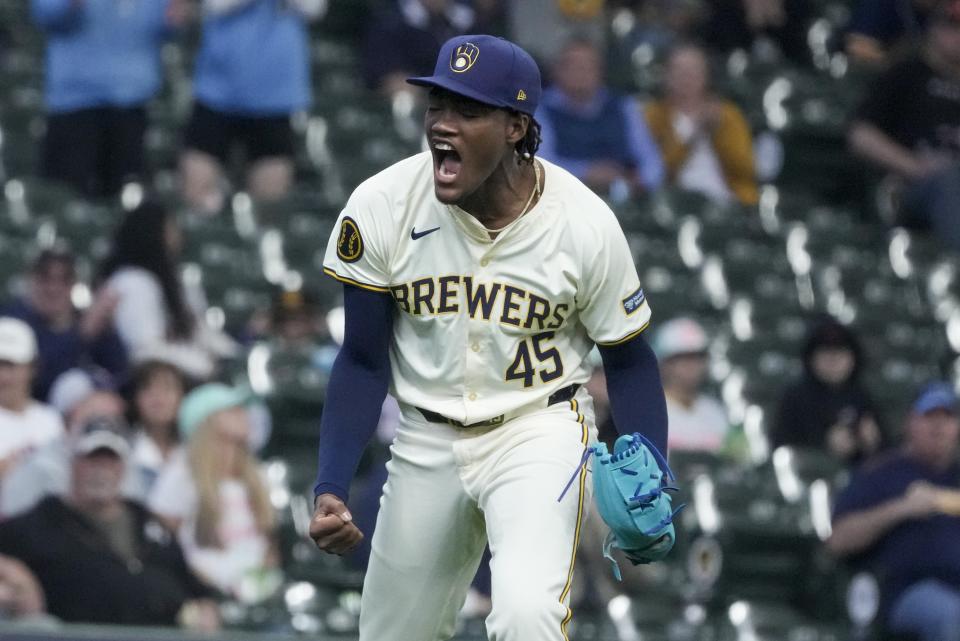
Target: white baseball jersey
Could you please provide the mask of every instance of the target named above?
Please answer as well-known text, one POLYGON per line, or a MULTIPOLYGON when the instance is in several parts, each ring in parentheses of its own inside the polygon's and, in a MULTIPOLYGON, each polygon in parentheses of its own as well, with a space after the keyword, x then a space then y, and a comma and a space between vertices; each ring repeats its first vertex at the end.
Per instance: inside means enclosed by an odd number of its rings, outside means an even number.
POLYGON ((544 190, 538 204, 491 239, 487 229, 461 208, 440 203, 434 195, 433 160, 428 151, 399 162, 361 184, 350 197, 328 242, 323 271, 348 284, 391 294, 397 307, 391 347, 392 393, 399 401, 430 410, 468 425, 484 421, 545 399, 560 388, 588 380, 590 371, 584 361, 594 344, 615 344, 632 338, 646 327, 651 316, 624 233, 610 208, 568 172, 544 160, 544 190))

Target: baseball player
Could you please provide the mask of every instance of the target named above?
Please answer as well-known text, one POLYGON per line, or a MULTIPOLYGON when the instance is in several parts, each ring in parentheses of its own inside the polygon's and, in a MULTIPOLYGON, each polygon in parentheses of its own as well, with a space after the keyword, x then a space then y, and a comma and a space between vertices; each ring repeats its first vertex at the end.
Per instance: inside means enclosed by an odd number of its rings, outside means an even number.
POLYGON ((571 577, 589 490, 585 466, 562 501, 556 499, 595 437, 592 401, 582 386, 590 376, 586 358, 595 343, 600 346, 608 380, 611 409, 618 425, 639 429, 664 453, 667 429, 665 405, 655 357, 641 335, 651 316, 627 242, 612 211, 567 171, 535 157, 540 132, 534 116, 541 93, 540 73, 532 57, 511 42, 485 35, 464 35, 443 44, 433 75, 408 81, 430 89, 424 127, 429 150, 399 162, 361 184, 348 200, 327 248, 324 272, 344 283, 345 339, 331 376, 321 425, 318 480, 311 535, 320 549, 343 554, 363 538, 346 507, 347 490, 363 448, 373 433, 387 387, 401 404, 402 420, 394 441, 363 592, 360 619, 360 641, 435 641, 448 638, 486 543, 492 552, 492 611, 486 622, 489 638, 498 641, 566 641, 571 577))

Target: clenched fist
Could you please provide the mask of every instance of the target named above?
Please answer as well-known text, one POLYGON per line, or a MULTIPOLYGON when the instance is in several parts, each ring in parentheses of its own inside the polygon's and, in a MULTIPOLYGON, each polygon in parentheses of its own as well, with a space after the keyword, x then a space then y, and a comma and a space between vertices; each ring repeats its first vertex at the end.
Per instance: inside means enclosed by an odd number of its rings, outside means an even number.
POLYGON ((319 549, 334 554, 343 554, 355 548, 361 541, 364 535, 352 521, 352 516, 342 501, 332 494, 320 494, 315 501, 315 512, 310 524, 309 532, 311 537, 319 549))

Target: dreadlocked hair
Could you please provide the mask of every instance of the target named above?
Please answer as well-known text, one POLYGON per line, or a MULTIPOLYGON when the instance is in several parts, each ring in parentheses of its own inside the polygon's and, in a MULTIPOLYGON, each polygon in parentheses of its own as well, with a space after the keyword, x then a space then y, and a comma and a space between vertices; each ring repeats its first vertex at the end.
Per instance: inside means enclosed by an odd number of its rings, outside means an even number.
POLYGON ((523 164, 532 164, 536 153, 541 143, 541 125, 532 117, 530 117, 526 133, 523 138, 515 144, 515 150, 518 155, 518 163, 523 164))

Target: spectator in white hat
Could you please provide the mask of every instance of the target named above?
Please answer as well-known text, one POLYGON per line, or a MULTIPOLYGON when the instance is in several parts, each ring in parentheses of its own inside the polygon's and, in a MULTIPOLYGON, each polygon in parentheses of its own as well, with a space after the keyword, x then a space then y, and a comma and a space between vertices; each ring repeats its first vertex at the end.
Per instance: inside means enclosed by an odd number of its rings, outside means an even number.
MULTIPOLYGON (((58 376, 51 389, 51 403, 63 416, 66 432, 35 448, 9 473, 0 485, 0 513, 6 518, 17 516, 31 509, 49 495, 62 496, 68 491, 70 479, 70 462, 72 454, 72 439, 94 419, 110 420, 123 425, 126 408, 124 401, 113 389, 113 382, 105 372, 72 369, 58 376)), ((131 466, 127 466, 127 473, 123 486, 124 497, 140 500, 144 498, 146 490, 131 466)))
POLYGON ((59 414, 54 409, 31 398, 31 385, 34 374, 37 349, 35 335, 29 326, 21 320, 3 316, 0 320, 0 484, 6 475, 30 450, 58 437, 63 433, 63 425, 59 414))
POLYGON ((708 338, 702 326, 690 318, 680 317, 663 324, 654 336, 653 347, 660 363, 662 381, 666 398, 669 426, 668 446, 670 450, 720 451, 725 445, 730 429, 724 408, 718 400, 704 393, 703 389, 708 369, 708 338))
POLYGON ((125 499, 121 490, 130 454, 127 426, 108 417, 94 417, 70 437, 67 467, 70 485, 61 496, 49 496, 24 514, 0 524, 0 553, 20 559, 37 577, 45 594, 48 612, 62 621, 102 624, 188 626, 204 632, 214 631, 220 623, 216 606, 209 598, 215 593, 190 572, 176 538, 140 503, 125 499))

